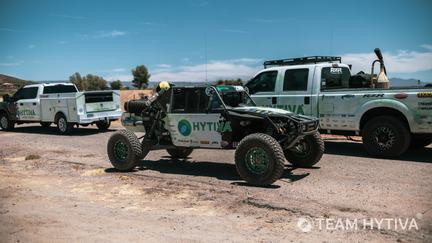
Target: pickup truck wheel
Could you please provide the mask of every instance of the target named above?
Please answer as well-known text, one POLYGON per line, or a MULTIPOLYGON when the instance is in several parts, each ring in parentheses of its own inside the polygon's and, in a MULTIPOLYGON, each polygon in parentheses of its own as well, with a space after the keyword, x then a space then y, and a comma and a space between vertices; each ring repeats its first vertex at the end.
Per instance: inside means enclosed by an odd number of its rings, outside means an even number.
POLYGON ((422 148, 427 146, 432 143, 432 135, 412 135, 410 147, 415 149, 418 148, 422 148))
POLYGON ((109 121, 104 120, 96 122, 96 126, 97 126, 99 130, 104 131, 108 130, 108 127, 109 129, 111 122, 109 121))
POLYGON ((0 126, 2 130, 4 130, 8 131, 13 129, 15 125, 15 123, 9 119, 8 115, 4 113, 0 113, 0 126))
POLYGON ((284 163, 285 159, 283 151, 279 143, 272 137, 266 134, 256 133, 247 136, 241 140, 235 152, 235 162, 237 171, 241 177, 243 179, 252 185, 260 186, 264 186, 272 184, 282 176, 284 169, 284 163))
POLYGON ((136 135, 132 132, 127 130, 122 130, 116 132, 109 138, 107 146, 107 151, 109 159, 111 163, 117 170, 126 172, 132 170, 136 167, 142 156, 141 144, 139 140, 136 135))
POLYGON ((73 123, 68 123, 67 120, 64 115, 59 115, 56 121, 56 122, 58 130, 61 134, 69 134, 73 127, 73 123))
POLYGON ((191 148, 176 148, 174 149, 167 149, 167 151, 173 159, 184 159, 188 157, 193 151, 193 149, 191 148))
POLYGON ((47 128, 51 126, 51 122, 40 122, 40 123, 42 127, 47 128))
POLYGON ((385 157, 389 158, 398 156, 402 154, 406 151, 410 144, 411 137, 408 128, 398 119, 394 117, 388 116, 380 116, 372 119, 367 122, 363 129, 362 134, 363 140, 363 144, 368 153, 375 156, 381 157, 385 157))
POLYGON ((318 163, 322 156, 324 152, 324 143, 318 132, 311 135, 308 135, 303 138, 296 144, 291 148, 284 150, 285 157, 293 166, 298 167, 305 168, 309 168, 318 163))

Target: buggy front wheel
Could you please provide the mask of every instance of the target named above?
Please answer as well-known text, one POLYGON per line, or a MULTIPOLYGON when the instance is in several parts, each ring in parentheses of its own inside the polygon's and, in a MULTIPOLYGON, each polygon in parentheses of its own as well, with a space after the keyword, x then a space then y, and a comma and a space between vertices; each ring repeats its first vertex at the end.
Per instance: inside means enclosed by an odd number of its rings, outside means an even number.
POLYGON ((247 136, 242 139, 235 152, 235 162, 237 171, 242 178, 250 184, 258 186, 264 186, 272 184, 282 176, 284 169, 284 162, 285 160, 282 148, 278 142, 272 137, 266 134, 256 133, 247 136))
POLYGON ((113 134, 108 141, 107 148, 108 156, 111 163, 117 170, 122 171, 130 171, 136 167, 142 156, 141 144, 139 140, 136 135, 132 132, 127 130, 121 130, 113 134))

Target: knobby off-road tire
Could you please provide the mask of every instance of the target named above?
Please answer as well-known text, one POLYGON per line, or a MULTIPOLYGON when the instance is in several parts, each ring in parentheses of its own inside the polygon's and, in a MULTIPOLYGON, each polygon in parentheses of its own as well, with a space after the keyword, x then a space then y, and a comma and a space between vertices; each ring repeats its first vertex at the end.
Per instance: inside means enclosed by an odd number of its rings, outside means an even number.
POLYGON ((191 148, 176 148, 174 149, 167 149, 167 151, 173 159, 184 159, 188 157, 193 151, 193 149, 191 148))
POLYGON ((402 154, 406 151, 410 144, 411 136, 408 128, 404 125, 402 121, 394 117, 390 116, 380 116, 372 119, 367 122, 363 129, 362 134, 363 140, 363 144, 365 148, 368 153, 375 156, 387 158, 396 157, 402 154))
POLYGON ((60 134, 69 134, 72 130, 74 125, 73 123, 69 123, 64 115, 58 115, 57 119, 56 120, 57 128, 60 134))
POLYGON ((298 143, 291 148, 284 151, 285 156, 288 162, 290 162, 293 166, 298 167, 305 168, 309 168, 313 166, 320 161, 324 152, 325 147, 324 142, 320 136, 319 132, 303 137, 298 143))
POLYGON ((109 159, 111 163, 117 170, 125 172, 133 170, 137 165, 140 160, 142 155, 141 144, 139 140, 136 135, 132 132, 127 130, 120 130, 111 135, 108 141, 107 147, 107 151, 109 159))
POLYGON ((47 128, 51 126, 51 122, 40 122, 40 123, 42 127, 47 128))
POLYGON ((96 122, 96 125, 100 131, 104 131, 108 130, 109 126, 110 128, 111 121, 101 120, 103 121, 100 121, 96 122))
POLYGON ((251 185, 264 186, 272 184, 282 176, 284 169, 284 163, 285 159, 283 151, 279 143, 272 137, 266 134, 256 133, 255 134, 251 134, 242 139, 235 152, 235 162, 237 171, 241 177, 243 179, 251 185))
POLYGON ((415 134, 411 136, 411 139, 410 148, 416 149, 418 148, 422 148, 427 146, 432 143, 432 135, 419 135, 415 134))
POLYGON ((9 131, 13 129, 15 125, 15 122, 11 121, 6 113, 0 113, 0 128, 5 131, 9 131))

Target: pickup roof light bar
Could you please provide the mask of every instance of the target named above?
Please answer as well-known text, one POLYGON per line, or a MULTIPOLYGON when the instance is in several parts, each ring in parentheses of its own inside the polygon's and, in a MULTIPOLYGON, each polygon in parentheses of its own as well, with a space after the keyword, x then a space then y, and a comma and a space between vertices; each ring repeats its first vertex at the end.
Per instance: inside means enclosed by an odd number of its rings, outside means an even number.
POLYGON ((290 59, 273 60, 265 61, 263 64, 265 69, 266 68, 270 66, 285 66, 292 65, 309 64, 313 63, 315 64, 325 62, 333 62, 337 61, 341 64, 341 57, 331 56, 309 56, 309 57, 289 58, 290 59))

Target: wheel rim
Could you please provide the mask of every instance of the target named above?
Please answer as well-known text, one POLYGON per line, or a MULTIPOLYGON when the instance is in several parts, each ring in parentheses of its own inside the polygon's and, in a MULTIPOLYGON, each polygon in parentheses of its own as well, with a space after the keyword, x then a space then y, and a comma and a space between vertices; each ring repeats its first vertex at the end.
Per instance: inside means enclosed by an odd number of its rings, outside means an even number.
POLYGON ((268 156, 266 152, 263 148, 258 147, 254 147, 250 149, 249 149, 246 155, 245 162, 246 162, 246 166, 248 170, 256 174, 261 174, 265 172, 268 169, 269 165, 269 160, 268 156))
POLYGON ((396 139, 396 135, 394 131, 391 129, 387 127, 382 126, 377 128, 374 133, 374 138, 375 142, 380 150, 387 150, 391 148, 394 144, 396 139))
POLYGON ((2 116, 0 120, 1 127, 3 128, 7 128, 8 126, 8 121, 6 117, 4 116, 2 116))
POLYGON ((58 121, 58 126, 61 132, 62 130, 62 132, 66 131, 67 123, 66 125, 66 120, 64 118, 60 118, 58 121))
POLYGON ((114 146, 114 155, 117 161, 121 162, 125 162, 127 158, 128 154, 128 149, 127 145, 123 142, 121 141, 117 141, 114 146))
POLYGON ((303 157, 303 158, 308 156, 311 150, 311 147, 309 143, 304 138, 301 140, 296 145, 295 144, 291 150, 295 155, 299 157, 303 157))

